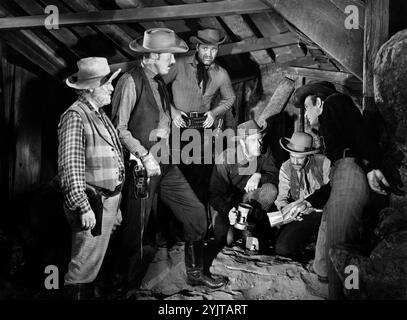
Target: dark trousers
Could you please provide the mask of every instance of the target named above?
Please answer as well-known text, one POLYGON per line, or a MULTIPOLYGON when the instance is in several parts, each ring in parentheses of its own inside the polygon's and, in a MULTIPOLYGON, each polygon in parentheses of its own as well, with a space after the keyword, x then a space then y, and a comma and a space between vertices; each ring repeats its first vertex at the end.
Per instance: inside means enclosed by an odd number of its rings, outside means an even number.
MULTIPOLYGON (((123 193, 122 214, 123 218, 122 225, 122 234, 121 249, 122 255, 121 264, 127 274, 127 280, 131 282, 141 272, 140 268, 142 260, 142 241, 149 219, 155 193, 157 194, 161 201, 170 208, 177 220, 180 221, 183 227, 184 237, 185 241, 195 241, 202 240, 205 236, 207 225, 206 213, 205 208, 196 196, 189 185, 184 176, 176 165, 161 165, 161 175, 152 177, 150 181, 149 196, 146 200, 146 212, 143 217, 140 210, 142 199, 135 199, 133 180, 131 173, 127 169, 126 176, 126 183, 123 193)), ((155 223, 160 223, 160 221, 155 221, 155 223)))
POLYGON ((335 162, 331 172, 331 183, 332 187, 329 199, 324 209, 324 211, 327 216, 327 242, 325 250, 326 259, 328 266, 329 290, 329 299, 336 299, 341 298, 343 293, 342 283, 339 278, 329 256, 329 249, 334 247, 339 244, 350 243, 359 243, 361 239, 361 232, 363 211, 368 202, 370 193, 369 187, 367 182, 366 175, 353 158, 344 158, 335 162))
POLYGON ((283 226, 278 236, 276 241, 275 248, 276 254, 287 257, 294 258, 301 258, 306 247, 312 240, 317 234, 321 221, 322 213, 312 212, 313 213, 303 216, 303 221, 295 221, 283 226))

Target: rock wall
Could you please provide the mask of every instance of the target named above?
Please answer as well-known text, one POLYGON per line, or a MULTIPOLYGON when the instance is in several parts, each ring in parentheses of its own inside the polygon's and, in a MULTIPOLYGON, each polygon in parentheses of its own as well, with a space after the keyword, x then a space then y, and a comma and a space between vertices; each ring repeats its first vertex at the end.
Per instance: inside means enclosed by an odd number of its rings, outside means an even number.
MULTIPOLYGON (((407 183, 407 29, 399 32, 383 45, 379 51, 375 62, 374 71, 374 79, 375 101, 384 119, 389 139, 385 156, 385 166, 386 174, 393 184, 397 185, 406 191, 407 183)), ((391 206, 398 207, 407 207, 407 196, 401 197, 392 195, 391 200, 391 206)))

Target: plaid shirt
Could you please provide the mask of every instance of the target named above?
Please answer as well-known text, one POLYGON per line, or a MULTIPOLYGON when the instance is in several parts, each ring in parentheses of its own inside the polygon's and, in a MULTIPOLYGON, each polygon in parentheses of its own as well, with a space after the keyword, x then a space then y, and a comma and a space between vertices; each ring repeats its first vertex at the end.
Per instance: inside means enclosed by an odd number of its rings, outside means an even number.
POLYGON ((58 157, 59 173, 65 203, 69 210, 75 211, 79 209, 79 213, 83 214, 91 210, 85 191, 87 182, 94 185, 102 187, 113 183, 118 185, 124 181, 124 165, 121 146, 116 131, 108 118, 102 109, 97 110, 90 105, 90 103, 83 99, 79 99, 62 115, 58 129, 59 143, 58 157), (88 119, 93 119, 90 117, 83 118, 78 110, 82 110, 83 114, 91 114, 93 110, 101 122, 92 124, 96 126, 102 124, 109 134, 114 147, 105 143, 109 148, 100 144, 99 133, 91 131, 92 126, 88 125, 88 119), (92 166, 88 165, 92 163, 92 159, 97 159, 104 165, 102 169, 98 169, 92 170, 92 166), (105 181, 106 175, 113 172, 118 174, 112 176, 111 180, 105 181), (118 160, 113 161, 113 158, 118 160))

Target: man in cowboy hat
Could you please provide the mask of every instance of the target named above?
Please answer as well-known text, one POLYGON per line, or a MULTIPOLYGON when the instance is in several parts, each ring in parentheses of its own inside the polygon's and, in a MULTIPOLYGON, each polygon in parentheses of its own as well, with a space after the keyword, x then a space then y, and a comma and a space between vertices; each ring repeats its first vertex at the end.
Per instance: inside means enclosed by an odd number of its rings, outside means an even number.
POLYGON ((390 186, 379 167, 380 148, 376 144, 367 134, 363 127, 364 123, 362 114, 349 96, 336 91, 334 86, 328 82, 314 82, 301 87, 294 93, 294 104, 300 108, 305 108, 305 115, 311 125, 319 123, 319 129, 325 148, 325 153, 332 163, 331 181, 332 191, 324 210, 321 227, 327 222, 327 243, 324 254, 328 263, 329 297, 333 299, 342 297, 342 285, 329 258, 329 249, 340 243, 354 243, 360 241, 360 230, 363 211, 369 201, 370 189, 381 195, 386 195, 385 187, 390 186))
POLYGON ((95 57, 80 59, 77 64, 79 71, 74 75, 66 80, 66 84, 77 91, 79 98, 61 116, 58 128, 59 147, 58 152, 58 172, 64 199, 64 207, 67 217, 72 229, 72 253, 65 279, 65 297, 73 299, 87 298, 83 294, 89 290, 88 284, 95 279, 99 271, 107 249, 112 229, 121 219, 119 207, 121 188, 124 181, 124 162, 120 140, 113 125, 108 118, 102 108, 111 103, 111 95, 113 91, 112 80, 116 78, 121 69, 112 73, 105 58, 95 57), (98 209, 87 195, 87 189, 91 189, 96 195, 103 211, 100 225, 102 234, 94 236, 92 232, 97 222, 96 217, 98 209))
MULTIPOLYGON (((280 144, 283 149, 289 152, 290 158, 281 165, 279 176, 278 194, 275 203, 278 210, 285 212, 284 219, 293 219, 298 220, 285 225, 280 230, 275 246, 276 253, 283 256, 294 258, 298 258, 302 256, 303 251, 309 242, 318 231, 320 225, 322 209, 328 199, 330 191, 329 180, 329 176, 331 163, 327 157, 321 154, 318 154, 319 150, 313 147, 313 138, 310 134, 302 132, 294 132, 291 138, 284 138, 280 139, 280 144), (300 216, 306 212, 311 212, 311 214, 300 216), (296 203, 291 206, 290 203, 296 203)), ((314 269, 321 280, 327 277, 324 266, 320 267, 320 265, 325 263, 324 258, 317 255, 314 261, 314 269)), ((320 233, 319 238, 325 235, 320 233)))
POLYGON ((211 177, 209 201, 212 208, 216 211, 213 216, 215 242, 220 250, 226 243, 227 234, 231 224, 230 220, 236 220, 236 207, 241 202, 252 203, 255 209, 252 215, 249 219, 252 225, 258 228, 253 230, 255 236, 263 236, 261 227, 268 224, 267 217, 265 213, 269 210, 277 196, 278 170, 273 157, 269 148, 262 154, 262 140, 266 130, 266 124, 261 128, 253 119, 239 125, 237 129, 237 135, 235 139, 238 142, 236 148, 228 148, 222 153, 216 161, 211 177), (266 224, 258 223, 266 218, 266 224))
POLYGON ((185 42, 176 35, 174 31, 166 28, 153 28, 145 31, 143 38, 135 40, 130 43, 130 48, 134 51, 143 55, 141 63, 133 69, 123 75, 118 82, 112 103, 113 107, 112 113, 113 121, 117 127, 120 138, 127 152, 127 159, 134 157, 138 158, 142 163, 150 180, 148 197, 145 212, 140 211, 140 202, 134 195, 135 184, 132 175, 133 168, 130 161, 126 169, 126 174, 129 178, 124 195, 123 226, 123 237, 122 246, 125 265, 129 265, 126 278, 130 286, 139 285, 138 270, 142 261, 142 246, 143 234, 148 222, 154 195, 157 194, 164 204, 170 208, 176 217, 183 225, 185 243, 185 258, 187 274, 187 280, 190 285, 204 285, 214 288, 220 287, 226 283, 223 279, 214 279, 208 275, 203 274, 202 264, 203 244, 207 224, 205 208, 195 195, 182 173, 176 165, 160 163, 159 156, 164 160, 166 154, 170 154, 170 148, 168 142, 171 120, 169 95, 161 76, 168 73, 171 67, 175 62, 174 53, 188 52, 188 47, 185 42), (160 154, 155 152, 157 144, 161 145, 160 154))
MULTIPOLYGON (((170 71, 164 78, 167 83, 171 83, 173 100, 172 119, 176 129, 172 132, 181 134, 186 130, 190 129, 198 130, 201 138, 201 153, 197 163, 186 164, 182 161, 185 154, 181 154, 181 163, 180 168, 200 200, 206 205, 208 198, 209 179, 213 166, 213 159, 203 160, 204 140, 204 129, 211 129, 218 125, 221 118, 222 122, 226 112, 230 112, 235 99, 235 95, 228 72, 215 62, 219 47, 227 38, 222 37, 218 29, 204 29, 198 31, 196 36, 190 36, 190 42, 195 46, 196 52, 192 55, 180 57, 170 71), (219 101, 213 103, 218 94, 220 95, 219 101)), ((189 141, 180 141, 181 148, 189 143, 189 141)), ((207 143, 212 143, 211 138, 207 143)))

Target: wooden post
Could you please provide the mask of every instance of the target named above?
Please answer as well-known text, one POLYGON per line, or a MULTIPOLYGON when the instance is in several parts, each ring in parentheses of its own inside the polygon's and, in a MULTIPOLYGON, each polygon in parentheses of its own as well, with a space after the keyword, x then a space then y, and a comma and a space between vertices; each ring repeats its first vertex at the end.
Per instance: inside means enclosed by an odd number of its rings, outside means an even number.
POLYGON ((377 109, 374 102, 373 74, 374 63, 377 53, 380 48, 389 38, 389 0, 366 0, 365 19, 364 49, 363 70, 363 109, 366 111, 376 111, 377 109))
MULTIPOLYGON (((300 108, 299 111, 299 126, 298 131, 300 132, 304 132, 305 130, 305 108, 300 108)), ((298 77, 296 84, 297 84, 297 88, 302 86, 305 85, 305 77, 298 77)))

